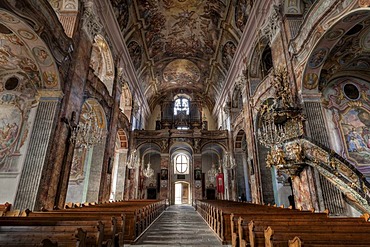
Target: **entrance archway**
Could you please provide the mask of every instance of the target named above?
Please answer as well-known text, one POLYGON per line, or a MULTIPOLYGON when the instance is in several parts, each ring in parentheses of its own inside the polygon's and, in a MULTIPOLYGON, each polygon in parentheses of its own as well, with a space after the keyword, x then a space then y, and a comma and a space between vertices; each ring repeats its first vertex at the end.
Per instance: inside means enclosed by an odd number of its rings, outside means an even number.
POLYGON ((175 204, 179 205, 180 204, 190 204, 191 200, 190 199, 190 184, 186 182, 175 182, 175 204))

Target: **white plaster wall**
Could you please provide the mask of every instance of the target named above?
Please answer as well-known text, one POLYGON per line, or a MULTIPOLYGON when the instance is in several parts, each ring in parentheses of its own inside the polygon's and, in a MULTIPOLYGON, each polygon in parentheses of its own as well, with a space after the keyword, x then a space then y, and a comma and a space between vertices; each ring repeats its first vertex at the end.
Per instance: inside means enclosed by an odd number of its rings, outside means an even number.
POLYGON ((158 118, 159 115, 159 119, 160 121, 161 113, 160 105, 157 105, 154 109, 146 124, 145 129, 148 130, 155 130, 155 127, 156 121, 158 118))
POLYGON ((204 116, 206 117, 206 121, 208 121, 208 130, 214 130, 218 129, 216 122, 213 117, 208 108, 207 107, 203 107, 202 109, 203 115, 203 119, 201 120, 205 121, 204 116))

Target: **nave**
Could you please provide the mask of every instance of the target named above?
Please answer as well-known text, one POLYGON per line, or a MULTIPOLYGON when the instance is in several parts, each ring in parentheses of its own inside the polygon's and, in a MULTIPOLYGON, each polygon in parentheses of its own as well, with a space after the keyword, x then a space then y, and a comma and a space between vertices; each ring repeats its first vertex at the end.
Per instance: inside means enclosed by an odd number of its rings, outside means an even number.
POLYGON ((318 212, 223 200, 198 200, 194 206, 188 205, 176 205, 166 206, 165 201, 146 200, 108 202, 99 204, 69 204, 63 209, 44 210, 39 212, 11 210, 11 205, 0 205, 0 247, 7 246, 27 247, 31 246, 54 247, 108 247, 141 246, 149 247, 160 246, 235 246, 243 247, 247 246, 304 247, 368 247, 370 232, 369 214, 365 214, 360 217, 330 217, 327 212, 318 212))
POLYGON ((137 241, 133 246, 141 246, 150 247, 167 245, 170 246, 200 246, 204 247, 209 246, 222 246, 222 245, 218 238, 192 206, 188 205, 172 205, 165 210, 162 214, 137 241))

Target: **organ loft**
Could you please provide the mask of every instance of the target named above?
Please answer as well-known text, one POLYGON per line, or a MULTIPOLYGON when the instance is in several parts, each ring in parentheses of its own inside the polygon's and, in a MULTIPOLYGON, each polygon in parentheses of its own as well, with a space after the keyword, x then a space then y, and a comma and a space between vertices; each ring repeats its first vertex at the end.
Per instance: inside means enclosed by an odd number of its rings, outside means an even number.
MULTIPOLYGON (((0 211, 0 246, 79 246, 168 245, 247 246, 363 246, 368 245, 370 201, 370 1, 300 0, 66 0, 0 0, 0 211), (174 223, 169 242, 154 232, 152 226, 163 221, 174 223), (189 235, 174 226, 180 225, 197 232, 189 235)), ((158 225, 157 229, 166 232, 166 226, 158 225)))

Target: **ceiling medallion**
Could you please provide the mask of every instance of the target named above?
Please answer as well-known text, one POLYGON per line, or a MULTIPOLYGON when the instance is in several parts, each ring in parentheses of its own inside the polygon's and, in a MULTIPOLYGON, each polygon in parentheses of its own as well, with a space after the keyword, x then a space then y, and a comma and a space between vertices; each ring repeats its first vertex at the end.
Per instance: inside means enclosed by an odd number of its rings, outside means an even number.
POLYGON ((164 68, 163 73, 163 77, 166 82, 184 84, 189 84, 194 83, 199 81, 200 77, 200 71, 197 65, 191 61, 186 59, 176 59, 171 62, 164 68))

